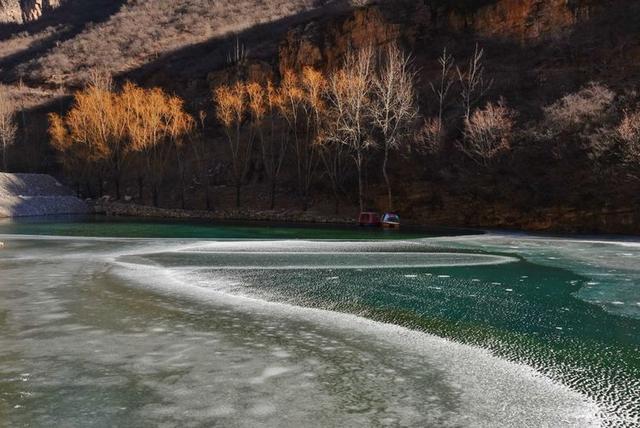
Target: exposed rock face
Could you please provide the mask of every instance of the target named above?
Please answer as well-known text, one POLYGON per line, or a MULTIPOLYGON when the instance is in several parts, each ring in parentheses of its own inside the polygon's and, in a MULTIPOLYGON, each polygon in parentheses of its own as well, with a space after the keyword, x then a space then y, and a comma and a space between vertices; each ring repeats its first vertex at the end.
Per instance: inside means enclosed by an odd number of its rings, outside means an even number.
POLYGON ((320 67, 325 65, 330 67, 337 63, 347 50, 351 48, 358 49, 368 44, 379 45, 386 45, 402 36, 406 37, 415 27, 410 20, 402 22, 391 21, 377 8, 356 9, 352 15, 341 21, 332 21, 328 23, 312 22, 303 27, 293 28, 281 45, 279 54, 280 58, 280 72, 289 69, 298 69, 304 66, 320 67))
POLYGON ((49 10, 51 10, 60 6, 61 0, 22 0, 22 6, 23 22, 29 22, 37 20, 45 13, 49 10))
POLYGON ((580 20, 587 19, 591 14, 593 8, 588 1, 548 0, 501 0, 481 8, 473 14, 462 15, 453 13, 449 16, 449 23, 453 28, 462 29, 469 28, 484 36, 509 38, 507 39, 524 41, 556 36, 572 26, 580 20))
POLYGON ((454 8, 436 7, 429 2, 389 2, 355 10, 349 15, 337 20, 315 21, 303 26, 291 29, 280 48, 280 70, 290 68, 295 69, 305 66, 331 66, 351 47, 357 49, 369 43, 380 45, 399 39, 410 44, 427 34, 453 34, 466 32, 481 37, 497 40, 502 39, 522 44, 539 42, 565 35, 579 23, 587 20, 606 7, 608 2, 596 3, 592 0, 497 0, 476 9, 463 11, 454 8))
POLYGON ((14 23, 18 24, 32 22, 41 18, 43 14, 60 6, 60 4, 65 0, 0 0, 0 23, 14 23))
POLYGON ((0 23, 22 23, 22 10, 20 0, 0 0, 0 23))
POLYGON ((51 176, 42 174, 12 174, 0 173, 0 217, 15 217, 72 214, 83 214, 89 211, 85 203, 73 195, 71 191, 62 185, 51 176))

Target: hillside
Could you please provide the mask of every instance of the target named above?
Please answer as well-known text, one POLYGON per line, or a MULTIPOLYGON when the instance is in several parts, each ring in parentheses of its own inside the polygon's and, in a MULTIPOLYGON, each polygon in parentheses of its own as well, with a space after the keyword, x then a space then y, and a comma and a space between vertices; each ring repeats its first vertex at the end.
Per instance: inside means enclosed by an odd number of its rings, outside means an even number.
MULTIPOLYGON (((544 126, 545 107, 595 81, 616 93, 608 123, 612 124, 637 102, 640 72, 640 4, 617 0, 582 0, 382 1, 363 6, 363 2, 303 0, 289 1, 228 0, 214 1, 204 0, 94 1, 69 0, 56 8, 44 1, 39 19, 7 19, 17 14, 14 2, 0 2, 0 15, 6 23, 0 29, 0 73, 23 112, 20 126, 21 142, 11 155, 14 170, 60 173, 46 136, 46 112, 66 112, 72 92, 85 84, 92 69, 109 71, 119 83, 129 79, 146 87, 159 86, 182 97, 195 117, 204 111, 203 137, 218 142, 221 134, 214 120, 211 92, 215 86, 229 81, 229 56, 239 44, 245 53, 242 74, 251 79, 279 78, 285 70, 312 66, 325 70, 338 66, 347 50, 368 45, 383 46, 396 41, 412 53, 417 74, 421 116, 429 118, 438 108, 430 86, 439 76, 438 58, 445 46, 456 59, 456 65, 463 68, 477 43, 483 48, 486 71, 492 84, 480 103, 503 100, 516 110, 519 133, 509 156, 488 173, 467 162, 455 148, 462 133, 454 94, 445 113, 451 118, 451 128, 446 146, 435 156, 391 159, 395 166, 394 181, 403 184, 398 208, 413 218, 462 225, 509 226, 531 228, 554 228, 553 219, 559 217, 568 229, 629 231, 636 211, 633 195, 638 185, 634 174, 615 174, 616 163, 595 166, 587 152, 558 153, 530 139, 532 128, 544 126)), ((219 164, 211 168, 212 181, 224 186, 224 144, 213 144, 210 149, 219 164)), ((370 203, 379 206, 380 183, 372 177, 370 203)), ((247 183, 260 195, 261 177, 257 172, 247 183)), ((327 186, 316 183, 318 202, 327 186)), ((164 204, 175 205, 177 197, 168 197, 164 204)), ((343 205, 348 206, 351 193, 347 190, 343 205)), ((380 158, 373 158, 370 168, 376 168, 380 158)), ((282 186, 295 186, 288 177, 282 186)), ((198 194, 197 178, 191 191, 198 194)))

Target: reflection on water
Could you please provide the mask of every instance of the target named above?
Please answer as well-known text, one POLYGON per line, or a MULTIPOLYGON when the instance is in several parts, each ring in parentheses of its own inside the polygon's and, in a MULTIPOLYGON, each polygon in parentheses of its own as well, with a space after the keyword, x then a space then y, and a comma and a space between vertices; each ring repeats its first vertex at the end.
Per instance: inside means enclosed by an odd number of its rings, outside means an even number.
POLYGON ((580 294, 594 279, 579 272, 579 265, 551 244, 532 244, 520 237, 521 251, 497 237, 444 238, 386 242, 228 241, 22 238, 13 236, 0 254, 0 418, 12 425, 59 426, 172 424, 243 426, 585 426, 599 423, 595 415, 604 416, 611 425, 637 422, 640 399, 640 321, 632 315, 621 316, 604 310, 580 294), (569 270, 534 259, 562 256, 569 270), (566 387, 506 359, 530 365, 566 387), (456 340, 441 339, 421 331, 456 340))

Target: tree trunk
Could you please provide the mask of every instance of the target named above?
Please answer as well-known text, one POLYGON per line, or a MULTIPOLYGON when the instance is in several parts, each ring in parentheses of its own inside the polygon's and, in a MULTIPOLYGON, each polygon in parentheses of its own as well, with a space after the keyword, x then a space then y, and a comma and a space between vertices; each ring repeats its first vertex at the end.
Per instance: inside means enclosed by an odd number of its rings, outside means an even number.
POLYGON ((143 177, 139 175, 137 179, 138 183, 138 198, 140 203, 143 203, 143 193, 144 181, 143 177))
POLYGON ((152 193, 153 205, 154 207, 158 207, 159 205, 158 201, 159 199, 159 192, 157 187, 158 186, 154 184, 152 188, 152 193))
POLYGON ((385 147, 384 157, 383 164, 383 176, 387 187, 388 205, 387 209, 390 211, 393 209, 392 196, 392 191, 390 181, 388 174, 387 166, 388 166, 389 151, 388 147, 385 147))
POLYGON ((210 184, 210 178, 207 172, 205 171, 204 175, 205 191, 205 198, 206 208, 207 210, 211 210, 211 205, 210 184))
POLYGON ((120 184, 120 179, 117 175, 114 179, 114 182, 116 194, 116 200, 120 200, 121 199, 120 184))
POLYGON ((364 210, 364 186, 362 172, 362 155, 359 150, 356 156, 356 164, 358 176, 358 183, 359 201, 360 211, 363 212, 364 210))
POLYGON ((270 201, 270 208, 271 210, 275 209, 275 199, 276 193, 277 183, 275 179, 272 179, 271 182, 270 201))
POLYGON ((180 180, 181 200, 181 209, 185 210, 186 205, 185 200, 185 188, 184 171, 185 170, 181 169, 180 180))
POLYGON ((241 184, 236 184, 236 208, 240 208, 241 206, 241 184))

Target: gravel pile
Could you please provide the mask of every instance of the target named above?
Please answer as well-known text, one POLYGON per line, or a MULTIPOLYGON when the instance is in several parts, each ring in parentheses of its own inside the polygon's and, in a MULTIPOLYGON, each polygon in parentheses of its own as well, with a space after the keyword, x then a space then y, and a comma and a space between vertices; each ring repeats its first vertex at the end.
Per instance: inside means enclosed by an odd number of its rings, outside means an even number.
POLYGON ((88 212, 88 207, 83 201, 73 195, 71 191, 49 175, 39 174, 12 174, 0 173, 0 217, 12 217, 69 214, 82 214, 88 212))

